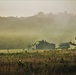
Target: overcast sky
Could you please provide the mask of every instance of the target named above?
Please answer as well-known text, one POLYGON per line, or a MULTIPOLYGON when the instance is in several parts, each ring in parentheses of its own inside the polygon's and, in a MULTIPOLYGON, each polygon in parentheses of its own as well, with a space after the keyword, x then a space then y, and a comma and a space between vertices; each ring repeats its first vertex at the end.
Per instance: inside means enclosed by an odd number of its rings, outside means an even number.
POLYGON ((71 13, 76 14, 76 1, 74 0, 73 1, 69 0, 62 1, 60 0, 53 0, 49 1, 51 0, 45 1, 47 0, 43 0, 39 1, 41 0, 35 0, 37 1, 33 0, 32 1, 30 0, 23 1, 25 0, 22 1, 18 0, 14 1, 14 0, 9 1, 11 0, 5 1, 7 0, 2 1, 0 0, 0 16, 20 16, 18 17, 23 16, 31 16, 38 13, 38 12, 42 11, 46 13, 52 12, 53 13, 57 13, 67 11, 69 13, 71 13))

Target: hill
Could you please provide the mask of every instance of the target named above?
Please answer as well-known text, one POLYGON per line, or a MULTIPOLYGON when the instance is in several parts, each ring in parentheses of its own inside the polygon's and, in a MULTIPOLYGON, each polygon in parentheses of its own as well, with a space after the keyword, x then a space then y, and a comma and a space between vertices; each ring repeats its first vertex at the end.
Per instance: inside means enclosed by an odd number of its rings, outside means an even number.
POLYGON ((38 40, 45 39, 51 42, 57 43, 66 41, 70 41, 73 40, 76 34, 75 35, 76 29, 75 30, 76 26, 76 15, 70 14, 66 12, 61 13, 57 14, 50 13, 46 14, 43 12, 38 12, 40 13, 33 15, 35 16, 25 17, 0 17, 0 36, 9 37, 13 37, 11 38, 15 37, 19 37, 34 41, 36 40, 36 41, 38 40))

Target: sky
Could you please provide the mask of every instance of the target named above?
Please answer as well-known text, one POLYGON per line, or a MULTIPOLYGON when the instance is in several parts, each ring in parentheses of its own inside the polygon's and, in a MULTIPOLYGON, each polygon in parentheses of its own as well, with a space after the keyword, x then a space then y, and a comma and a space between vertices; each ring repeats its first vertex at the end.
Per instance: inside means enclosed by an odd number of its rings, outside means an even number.
POLYGON ((0 16, 17 16, 21 17, 26 16, 31 16, 35 14, 36 14, 41 11, 46 13, 50 13, 51 12, 57 14, 60 12, 68 11, 67 12, 69 13, 76 14, 76 1, 74 0, 6 0, 8 1, 4 0, 0 0, 0 16))

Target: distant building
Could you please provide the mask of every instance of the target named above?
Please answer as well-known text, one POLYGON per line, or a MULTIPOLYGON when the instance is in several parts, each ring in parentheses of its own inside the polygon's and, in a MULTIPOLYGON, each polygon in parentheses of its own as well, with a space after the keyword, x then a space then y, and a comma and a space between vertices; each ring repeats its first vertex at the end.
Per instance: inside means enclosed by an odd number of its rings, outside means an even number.
POLYGON ((55 44, 54 43, 50 43, 43 40, 41 41, 36 42, 33 46, 32 44, 32 49, 55 49, 55 44))

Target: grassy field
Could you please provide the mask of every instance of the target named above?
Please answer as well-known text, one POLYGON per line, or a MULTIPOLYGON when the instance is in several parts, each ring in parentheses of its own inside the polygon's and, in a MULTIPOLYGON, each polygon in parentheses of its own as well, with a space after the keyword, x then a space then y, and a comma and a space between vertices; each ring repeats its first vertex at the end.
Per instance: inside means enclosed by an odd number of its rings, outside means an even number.
POLYGON ((13 49, 15 50, 11 49, 13 50, 0 50, 0 75, 76 75, 76 50, 27 50, 15 49, 17 50, 13 49), (22 64, 24 65, 19 65, 18 63, 20 62, 22 64))

